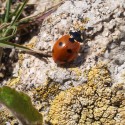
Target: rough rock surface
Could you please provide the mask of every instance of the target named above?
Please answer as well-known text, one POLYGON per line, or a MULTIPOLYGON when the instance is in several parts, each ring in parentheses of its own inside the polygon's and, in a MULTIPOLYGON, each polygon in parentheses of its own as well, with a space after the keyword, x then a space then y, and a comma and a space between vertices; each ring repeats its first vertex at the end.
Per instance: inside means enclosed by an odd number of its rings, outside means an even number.
POLYGON ((32 98, 33 102, 36 107, 44 116, 44 120, 49 124, 48 122, 52 122, 53 124, 64 125, 80 125, 101 124, 105 123, 105 125, 124 125, 124 115, 125 113, 124 104, 125 62, 125 4, 125 0, 80 0, 73 0, 75 1, 69 0, 71 1, 65 1, 64 4, 59 7, 57 11, 50 16, 43 22, 39 35, 38 34, 39 41, 36 42, 34 47, 38 49, 43 50, 51 51, 52 47, 55 42, 61 35, 66 34, 71 30, 80 30, 83 32, 84 40, 84 44, 81 45, 81 49, 80 54, 77 59, 73 62, 64 66, 59 66, 55 64, 52 58, 48 58, 44 61, 42 57, 37 57, 27 54, 23 55, 19 55, 20 59, 13 71, 13 78, 10 79, 8 83, 3 83, 3 84, 11 86, 23 91, 27 93, 32 98), (98 69, 96 73, 92 73, 89 70, 100 62, 102 62, 108 68, 106 69, 102 67, 98 69), (111 82, 117 88, 109 86, 111 82), (94 78, 90 79, 90 73, 94 78), (122 83, 123 85, 119 84, 117 83, 122 83))
POLYGON ((109 72, 105 66, 98 66, 91 69, 88 74, 88 82, 85 84, 80 85, 67 90, 62 92, 52 101, 49 114, 49 121, 54 125, 103 125, 101 124, 110 125, 124 125, 125 121, 125 103, 124 90, 125 90, 122 84, 112 85, 111 79, 109 73, 109 72))

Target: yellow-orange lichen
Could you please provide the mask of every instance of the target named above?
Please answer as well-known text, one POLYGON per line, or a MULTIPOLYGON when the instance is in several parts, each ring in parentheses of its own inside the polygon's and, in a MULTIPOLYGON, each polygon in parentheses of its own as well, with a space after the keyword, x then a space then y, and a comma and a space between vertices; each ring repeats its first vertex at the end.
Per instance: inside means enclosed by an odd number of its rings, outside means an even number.
POLYGON ((97 66, 91 69, 88 74, 88 83, 74 87, 62 92, 58 95, 55 98, 51 104, 50 110, 49 113, 49 121, 54 125, 99 125, 103 124, 108 125, 116 125, 114 124, 120 125, 124 125, 125 121, 125 111, 124 104, 125 106, 124 90, 121 84, 117 84, 112 86, 112 83, 109 72, 105 66, 101 65, 102 66, 97 66))

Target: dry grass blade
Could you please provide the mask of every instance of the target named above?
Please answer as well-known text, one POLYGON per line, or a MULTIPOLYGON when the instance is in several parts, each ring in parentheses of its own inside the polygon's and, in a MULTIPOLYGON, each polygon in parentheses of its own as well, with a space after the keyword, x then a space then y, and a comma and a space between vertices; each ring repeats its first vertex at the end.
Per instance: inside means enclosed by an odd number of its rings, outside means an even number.
MULTIPOLYGON (((55 11, 56 11, 58 7, 64 3, 64 1, 61 2, 53 6, 42 12, 41 13, 29 16, 20 20, 19 23, 20 24, 23 24, 24 21, 25 24, 24 25, 27 26, 33 24, 40 24, 38 23, 44 20, 44 19, 55 11), (31 23, 26 23, 26 22, 30 22, 31 23)), ((24 28, 24 27, 23 26, 23 28, 24 28)), ((21 26, 22 26, 22 25, 21 25, 21 26)))

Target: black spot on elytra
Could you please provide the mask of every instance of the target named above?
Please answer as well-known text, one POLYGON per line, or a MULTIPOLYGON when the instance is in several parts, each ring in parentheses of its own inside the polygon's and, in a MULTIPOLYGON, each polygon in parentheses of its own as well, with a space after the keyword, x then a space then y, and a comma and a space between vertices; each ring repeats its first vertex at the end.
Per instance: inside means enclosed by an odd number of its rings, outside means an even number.
POLYGON ((69 38, 69 41, 73 43, 75 42, 74 38, 69 38))
POLYGON ((63 42, 59 42, 59 46, 63 46, 63 42))
POLYGON ((72 53, 72 50, 71 49, 67 49, 68 54, 69 53, 72 53))

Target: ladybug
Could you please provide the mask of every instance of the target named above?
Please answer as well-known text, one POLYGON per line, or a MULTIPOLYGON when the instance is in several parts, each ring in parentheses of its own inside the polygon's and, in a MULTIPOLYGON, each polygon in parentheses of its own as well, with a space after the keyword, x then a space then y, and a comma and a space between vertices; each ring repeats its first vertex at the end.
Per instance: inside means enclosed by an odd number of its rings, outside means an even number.
POLYGON ((77 56, 80 49, 80 42, 84 41, 83 40, 81 37, 81 35, 80 31, 78 32, 69 32, 69 34, 63 36, 55 42, 55 43, 52 50, 52 54, 53 60, 56 62, 54 63, 61 64, 65 64, 70 62, 74 60, 77 56))

